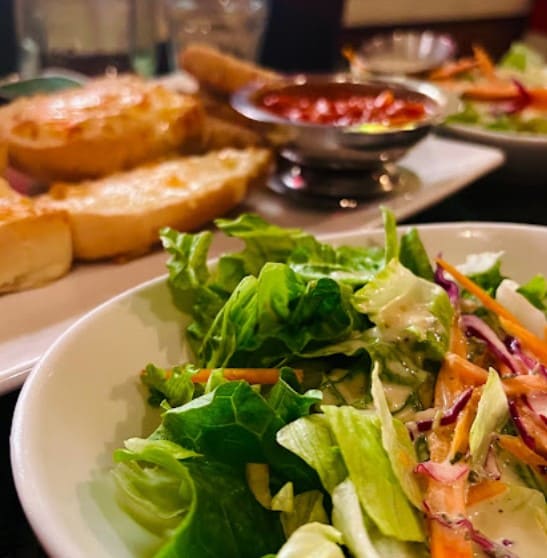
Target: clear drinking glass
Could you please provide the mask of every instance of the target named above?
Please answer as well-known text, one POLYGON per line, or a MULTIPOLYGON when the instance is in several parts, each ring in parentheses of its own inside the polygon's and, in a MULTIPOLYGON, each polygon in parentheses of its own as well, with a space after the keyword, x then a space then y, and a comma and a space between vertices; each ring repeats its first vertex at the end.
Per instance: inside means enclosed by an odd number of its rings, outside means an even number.
POLYGON ((145 75, 152 75, 156 68, 156 0, 15 0, 15 13, 18 48, 18 70, 23 79, 37 76, 45 68, 58 67, 83 73, 87 75, 96 75, 111 71, 133 71, 145 75))
POLYGON ((184 46, 191 42, 204 42, 212 45, 223 51, 247 60, 256 60, 265 25, 267 13, 267 0, 165 0, 164 11, 169 32, 170 52, 170 63, 172 70, 177 67, 177 55, 184 46))

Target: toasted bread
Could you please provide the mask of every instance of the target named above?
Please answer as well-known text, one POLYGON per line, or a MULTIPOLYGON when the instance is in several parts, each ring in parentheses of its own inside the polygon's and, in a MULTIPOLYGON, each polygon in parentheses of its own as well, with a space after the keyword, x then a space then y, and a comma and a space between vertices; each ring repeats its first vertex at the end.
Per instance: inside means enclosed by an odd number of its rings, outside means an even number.
POLYGON ((243 150, 227 149, 200 156, 183 157, 149 165, 101 179, 74 184, 54 184, 48 193, 39 197, 37 203, 42 207, 67 210, 72 231, 75 257, 82 260, 91 260, 123 256, 137 256, 147 251, 158 242, 158 230, 166 225, 185 231, 195 230, 236 206, 244 197, 251 183, 263 177, 269 168, 270 153, 267 149, 250 148, 243 150))
POLYGON ((85 86, 45 95, 39 95, 18 100, 2 111, 2 124, 10 162, 13 166, 42 181, 78 180, 103 176, 147 162, 177 151, 194 150, 194 144, 200 142, 204 117, 203 107, 198 99, 171 91, 163 86, 132 76, 99 78, 89 81, 85 86))
POLYGON ((240 125, 212 116, 206 116, 202 141, 202 147, 204 151, 216 150, 228 147, 240 148, 253 147, 257 147, 265 144, 265 139, 255 131, 240 125))
POLYGON ((200 43, 190 43, 179 54, 179 65, 195 78, 201 86, 216 93, 228 95, 255 81, 270 82, 278 78, 278 74, 249 62, 241 60, 231 55, 224 53, 209 45, 200 43))
POLYGON ((70 269, 72 258, 72 247, 70 229, 66 212, 57 209, 37 208, 30 199, 19 195, 10 189, 6 182, 0 179, 0 293, 4 293, 36 287, 62 276, 70 269))
POLYGON ((0 175, 2 175, 4 171, 7 166, 7 147, 3 141, 1 135, 0 137, 0 175))

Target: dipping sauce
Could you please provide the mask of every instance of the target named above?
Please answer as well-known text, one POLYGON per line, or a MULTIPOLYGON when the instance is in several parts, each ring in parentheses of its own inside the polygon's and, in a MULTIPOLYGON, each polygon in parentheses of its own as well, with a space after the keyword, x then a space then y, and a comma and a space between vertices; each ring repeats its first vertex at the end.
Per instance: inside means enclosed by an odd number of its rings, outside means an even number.
POLYGON ((305 87, 293 86, 266 92, 256 100, 262 108, 278 116, 293 122, 317 125, 350 126, 368 123, 381 125, 387 127, 399 127, 422 120, 430 114, 430 104, 418 94, 414 96, 402 96, 390 89, 382 89, 365 91, 357 84, 334 84, 323 86, 306 85, 305 87))

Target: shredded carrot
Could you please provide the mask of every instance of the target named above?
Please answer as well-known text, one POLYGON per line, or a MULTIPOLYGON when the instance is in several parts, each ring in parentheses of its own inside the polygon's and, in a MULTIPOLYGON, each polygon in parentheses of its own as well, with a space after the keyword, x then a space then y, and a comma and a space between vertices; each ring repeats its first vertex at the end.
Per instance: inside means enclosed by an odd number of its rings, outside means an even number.
POLYGON ((511 335, 518 338, 520 340, 524 347, 531 351, 544 365, 547 365, 547 343, 522 326, 519 322, 514 322, 503 317, 500 317, 500 322, 503 328, 511 335))
POLYGON ((527 90, 532 99, 532 105, 538 108, 547 109, 547 88, 531 88, 527 90))
POLYGON ((538 374, 525 374, 517 376, 502 379, 503 385, 505 392, 508 396, 517 396, 525 394, 529 394, 535 392, 542 392, 547 393, 547 378, 538 374))
POLYGON ((519 323, 517 318, 502 305, 494 299, 478 285, 459 271, 453 266, 441 258, 437 258, 436 263, 447 272, 466 289, 480 300, 485 307, 502 317, 515 323, 519 323))
POLYGON ((488 373, 485 369, 458 355, 451 352, 447 352, 444 360, 447 366, 451 368, 456 374, 458 374, 464 384, 469 385, 482 385, 487 381, 488 373))
POLYGON ((432 558, 469 558, 473 557, 472 545, 469 539, 467 529, 462 526, 449 526, 435 520, 435 516, 446 514, 453 517, 465 516, 465 495, 467 483, 467 474, 450 484, 445 484, 433 478, 428 478, 428 484, 426 494, 426 500, 431 516, 429 520, 430 532, 430 546, 432 558))
POLYGON ((516 86, 512 82, 496 81, 492 81, 487 83, 468 84, 463 88, 462 95, 464 98, 480 101, 493 101, 495 102, 512 100, 518 98, 520 94, 516 86))
POLYGON ((507 489, 507 485, 498 480, 485 480, 477 484, 470 486, 467 495, 467 505, 470 507, 475 505, 482 501, 492 498, 502 493, 507 489))
POLYGON ((478 45, 473 45, 472 47, 475 59, 478 65, 480 71, 488 78, 493 78, 495 75, 495 66, 492 60, 488 54, 485 49, 478 45))
POLYGON ((451 460, 459 453, 465 453, 469 445, 469 436, 471 427, 477 412, 478 403, 481 396, 482 389, 474 389, 470 399, 461 412, 456 422, 449 452, 449 459, 451 460))
POLYGON ((459 313, 455 313, 451 326, 449 350, 463 358, 467 358, 467 341, 463 331, 460 325, 460 317, 459 313))
MULTIPOLYGON (((222 370, 224 378, 231 381, 236 380, 244 380, 252 384, 259 384, 266 385, 275 384, 279 379, 279 369, 269 368, 226 368, 222 370)), ((193 383, 203 383, 207 382, 213 370, 211 369, 201 369, 191 377, 193 383)), ((295 374, 300 382, 303 378, 303 374, 302 370, 295 370, 295 374)))
POLYGON ((469 71, 477 67, 477 61, 473 58, 462 58, 454 62, 450 62, 432 71, 429 77, 433 80, 446 80, 456 76, 459 74, 469 71))
POLYGON ((498 442, 501 447, 528 465, 547 467, 547 460, 533 451, 519 438, 515 436, 505 435, 498 435, 498 442))

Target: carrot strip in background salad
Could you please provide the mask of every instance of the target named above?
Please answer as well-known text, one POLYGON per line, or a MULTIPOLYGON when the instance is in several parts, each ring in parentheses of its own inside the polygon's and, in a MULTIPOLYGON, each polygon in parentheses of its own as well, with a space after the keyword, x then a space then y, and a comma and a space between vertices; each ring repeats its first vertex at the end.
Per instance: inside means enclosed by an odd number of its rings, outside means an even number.
POLYGON ((498 435, 498 443, 502 448, 516 457, 516 458, 529 465, 547 467, 547 460, 533 451, 519 438, 515 436, 505 435, 498 435))
POLYGON ((484 76, 490 79, 495 79, 496 70, 495 65, 485 49, 478 45, 473 45, 472 48, 474 55, 476 61, 479 69, 484 76))

